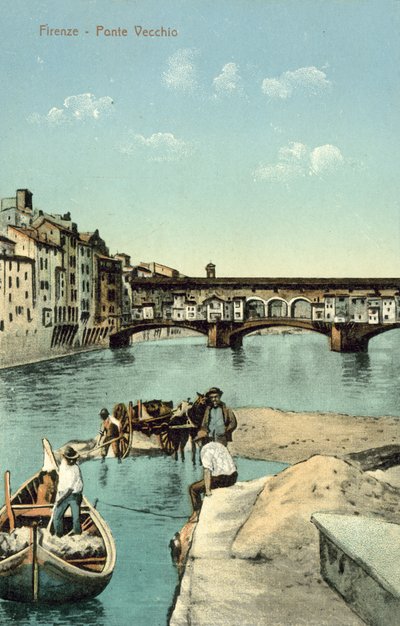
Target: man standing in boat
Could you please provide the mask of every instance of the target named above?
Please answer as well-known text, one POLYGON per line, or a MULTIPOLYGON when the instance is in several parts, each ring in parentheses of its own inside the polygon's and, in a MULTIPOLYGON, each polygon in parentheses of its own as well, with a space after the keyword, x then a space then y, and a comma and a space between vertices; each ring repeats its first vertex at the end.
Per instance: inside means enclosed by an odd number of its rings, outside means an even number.
POLYGON ((99 414, 102 420, 97 445, 101 446, 101 451, 102 461, 104 461, 111 446, 115 456, 121 463, 121 455, 119 442, 120 432, 120 423, 114 416, 110 414, 107 408, 102 408, 99 414))
POLYGON ((237 426, 237 421, 234 412, 221 401, 221 397, 223 393, 218 387, 212 387, 206 394, 208 405, 205 411, 201 428, 202 430, 206 430, 210 439, 227 446, 228 442, 232 441, 232 434, 237 426))
POLYGON ((82 500, 83 482, 81 472, 77 460, 79 456, 77 452, 70 446, 66 446, 62 454, 63 456, 59 467, 57 492, 53 515, 53 523, 54 533, 60 538, 64 533, 63 517, 68 507, 70 507, 72 516, 72 532, 75 534, 81 534, 80 515, 80 507, 82 500))

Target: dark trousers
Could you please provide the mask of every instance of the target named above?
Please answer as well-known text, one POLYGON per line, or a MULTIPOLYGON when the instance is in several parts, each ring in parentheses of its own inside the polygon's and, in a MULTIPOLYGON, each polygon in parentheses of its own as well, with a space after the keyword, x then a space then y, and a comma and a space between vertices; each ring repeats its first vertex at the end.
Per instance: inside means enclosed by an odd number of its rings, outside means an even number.
MULTIPOLYGON (((199 511, 202 505, 202 496, 205 492, 205 483, 204 479, 203 479, 191 484, 189 487, 189 492, 190 498, 192 503, 193 511, 199 511)), ((211 489, 213 489, 231 486, 235 484, 238 476, 237 472, 232 473, 234 474, 228 475, 211 476, 211 489)))
POLYGON ((72 516, 72 529, 75 534, 81 534, 80 515, 80 507, 82 500, 82 494, 74 493, 65 498, 60 504, 55 503, 54 510, 53 523, 55 534, 60 538, 63 534, 63 520, 64 514, 68 507, 70 507, 72 516))

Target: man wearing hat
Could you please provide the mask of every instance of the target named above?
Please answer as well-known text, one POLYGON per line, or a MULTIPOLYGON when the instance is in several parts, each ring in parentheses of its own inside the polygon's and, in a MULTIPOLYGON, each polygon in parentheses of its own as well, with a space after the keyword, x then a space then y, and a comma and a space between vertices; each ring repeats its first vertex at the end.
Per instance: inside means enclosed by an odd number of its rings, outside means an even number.
POLYGON ((226 446, 216 441, 210 441, 206 430, 200 429, 198 434, 194 441, 202 446, 200 454, 201 462, 203 466, 203 479, 189 485, 189 494, 191 499, 193 510, 191 521, 197 520, 202 504, 202 495, 211 496, 213 489, 231 486, 235 484, 238 476, 236 467, 232 457, 226 446))
POLYGON ((74 534, 81 534, 80 515, 80 507, 82 500, 83 482, 81 472, 77 462, 79 455, 71 446, 66 446, 62 454, 62 458, 59 468, 58 485, 53 515, 53 525, 55 534, 60 538, 63 534, 63 518, 66 510, 70 506, 72 517, 72 530, 74 534))
POLYGON ((102 420, 97 445, 103 444, 101 450, 102 461, 104 461, 111 444, 111 446, 115 456, 120 463, 121 459, 119 442, 120 430, 120 423, 114 416, 110 414, 107 408, 102 408, 99 414, 102 420), (107 445, 108 440, 111 442, 107 445))
POLYGON ((207 431, 209 437, 213 440, 227 446, 228 442, 232 441, 232 432, 237 428, 237 421, 234 412, 221 401, 221 397, 223 393, 218 387, 213 387, 206 392, 206 396, 208 404, 205 411, 201 427, 202 429, 207 431))

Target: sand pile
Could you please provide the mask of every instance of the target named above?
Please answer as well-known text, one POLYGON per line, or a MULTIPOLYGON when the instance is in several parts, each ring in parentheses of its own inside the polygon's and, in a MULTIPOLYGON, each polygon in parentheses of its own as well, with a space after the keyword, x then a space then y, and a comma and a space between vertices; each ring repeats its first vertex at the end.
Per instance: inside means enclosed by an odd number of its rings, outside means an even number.
POLYGON ((44 528, 40 533, 42 539, 41 542, 44 548, 62 557, 71 559, 75 558, 98 557, 104 556, 105 552, 104 544, 101 538, 89 534, 75 535, 66 535, 59 537, 52 535, 44 528))
POLYGON ((299 563, 313 565, 311 569, 317 572, 320 567, 314 567, 318 558, 318 532, 310 521, 311 514, 318 511, 328 511, 380 517, 397 523, 400 518, 400 490, 380 481, 347 462, 335 457, 318 455, 292 466, 269 480, 258 497, 250 515, 239 531, 232 545, 232 556, 247 559, 263 559, 267 560, 284 557, 299 563))
POLYGON ((30 542, 30 529, 27 527, 16 528, 16 529, 10 533, 0 533, 0 559, 4 559, 20 551, 28 546, 30 542))

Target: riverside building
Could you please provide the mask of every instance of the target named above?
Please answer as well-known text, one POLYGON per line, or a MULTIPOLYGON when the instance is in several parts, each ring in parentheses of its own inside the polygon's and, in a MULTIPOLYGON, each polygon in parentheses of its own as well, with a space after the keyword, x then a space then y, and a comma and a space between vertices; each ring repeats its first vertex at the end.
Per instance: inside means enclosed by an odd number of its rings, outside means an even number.
POLYGON ((32 193, 26 189, 19 189, 14 197, 1 200, 0 224, 0 368, 41 360, 95 347, 108 346, 110 333, 121 324, 123 283, 122 260, 111 256, 97 229, 91 233, 79 233, 77 225, 72 221, 69 213, 64 215, 52 214, 34 210, 32 204, 32 193))

